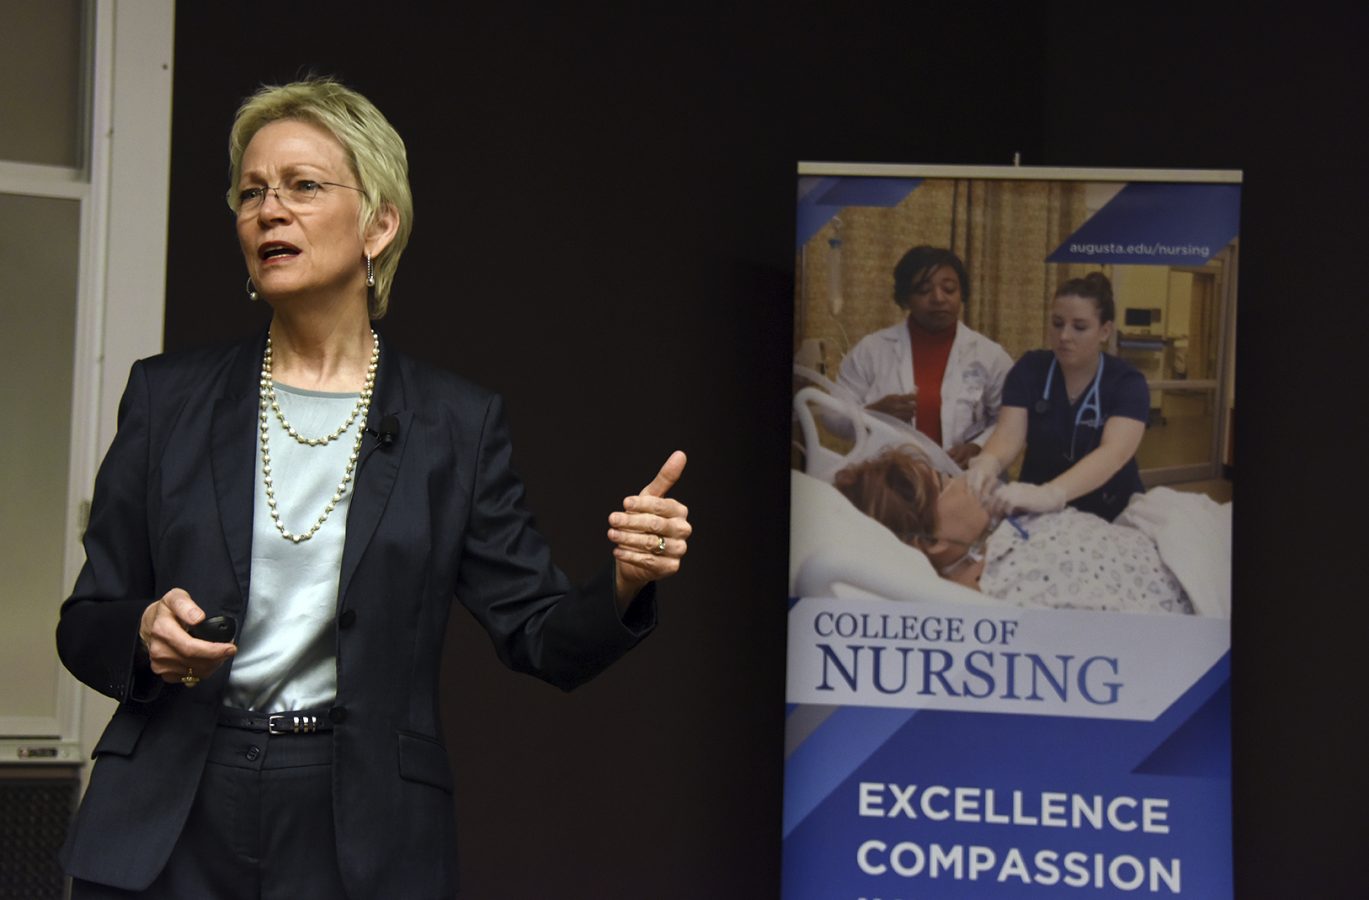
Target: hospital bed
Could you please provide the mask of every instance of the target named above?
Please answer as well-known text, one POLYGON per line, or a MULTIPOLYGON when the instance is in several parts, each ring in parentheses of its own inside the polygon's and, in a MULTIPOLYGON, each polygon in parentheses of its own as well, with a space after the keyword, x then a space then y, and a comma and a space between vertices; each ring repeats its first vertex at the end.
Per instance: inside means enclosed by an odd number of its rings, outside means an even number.
POLYGON ((831 484, 835 475, 843 466, 874 457, 889 447, 912 446, 937 469, 953 475, 962 472, 945 451, 911 425, 868 410, 840 386, 812 370, 795 365, 794 415, 801 442, 804 469, 791 471, 791 497, 790 592, 796 597, 880 598, 903 601, 935 601, 989 604, 1001 602, 939 577, 924 554, 857 509, 831 484), (848 450, 834 449, 830 444, 850 445, 848 450))
MULTIPOLYGON (((903 542, 881 524, 859 511, 831 483, 836 473, 846 465, 874 457, 887 448, 911 445, 940 471, 961 475, 961 470, 939 446, 907 424, 867 410, 839 386, 815 372, 796 366, 793 408, 803 459, 802 470, 791 471, 790 596, 797 597, 881 598, 906 602, 953 602, 992 605, 1004 602, 939 577, 923 552, 903 542)), ((1116 523, 1138 529, 1154 541, 1162 559, 1180 581, 1199 615, 1226 617, 1230 615, 1231 503, 1218 504, 1203 495, 1157 487, 1135 497, 1116 523)))
POLYGON ((800 385, 794 397, 794 412, 802 437, 801 449, 805 457, 805 472, 829 483, 836 472, 845 465, 875 457, 885 448, 911 445, 937 469, 953 476, 963 471, 940 446, 910 424, 866 409, 849 391, 814 370, 796 364, 794 371, 796 384, 800 385), (843 453, 829 448, 820 438, 824 430, 835 438, 852 442, 851 450, 843 453))

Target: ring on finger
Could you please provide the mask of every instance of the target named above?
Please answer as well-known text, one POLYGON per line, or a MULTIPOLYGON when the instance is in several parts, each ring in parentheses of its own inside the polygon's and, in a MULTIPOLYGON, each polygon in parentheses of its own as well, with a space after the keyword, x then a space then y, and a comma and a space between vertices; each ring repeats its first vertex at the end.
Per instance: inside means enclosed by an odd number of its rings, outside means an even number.
POLYGON ((656 546, 652 550, 653 555, 659 555, 664 552, 666 545, 666 539, 662 534, 658 539, 656 546))

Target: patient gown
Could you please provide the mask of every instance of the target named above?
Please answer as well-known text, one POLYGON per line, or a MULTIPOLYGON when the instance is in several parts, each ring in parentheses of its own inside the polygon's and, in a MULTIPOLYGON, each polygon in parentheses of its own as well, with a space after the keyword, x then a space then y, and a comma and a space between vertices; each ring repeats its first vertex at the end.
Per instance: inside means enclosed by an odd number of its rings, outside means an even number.
POLYGON ((1153 540, 1134 528, 1112 524, 1094 515, 1068 507, 1058 512, 1016 517, 1027 538, 1005 520, 989 537, 980 588, 984 593, 1021 606, 1156 613, 1193 614, 1193 607, 1177 578, 1163 562, 1153 540))

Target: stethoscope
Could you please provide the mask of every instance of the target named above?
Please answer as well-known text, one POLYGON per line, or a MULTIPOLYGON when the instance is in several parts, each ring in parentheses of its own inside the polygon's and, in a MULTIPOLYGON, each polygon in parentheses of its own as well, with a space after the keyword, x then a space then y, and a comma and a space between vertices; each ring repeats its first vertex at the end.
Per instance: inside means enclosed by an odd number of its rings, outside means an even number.
MULTIPOLYGON (((1100 387, 1103 371, 1105 354, 1100 352, 1096 375, 1076 415, 1071 440, 1070 452, 1066 458, 1072 462, 1075 461, 1076 440, 1079 426, 1084 423, 1085 415, 1091 410, 1093 414, 1087 424, 1094 428, 1098 428, 1102 420, 1100 401, 1100 387)), ((1051 404, 1049 399, 1054 375, 1058 366, 1058 362, 1053 355, 1042 397, 1033 406, 1038 415, 1050 412, 1051 404)))

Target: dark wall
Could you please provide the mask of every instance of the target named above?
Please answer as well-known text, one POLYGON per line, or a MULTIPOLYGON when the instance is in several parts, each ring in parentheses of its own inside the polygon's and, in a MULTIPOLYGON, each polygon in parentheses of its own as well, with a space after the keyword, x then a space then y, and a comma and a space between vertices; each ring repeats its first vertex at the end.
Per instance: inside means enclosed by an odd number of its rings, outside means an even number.
POLYGON ((1181 19, 1138 16, 1124 30, 1104 28, 1082 7, 1056 11, 1049 35, 1045 152, 1052 163, 1240 168, 1244 170, 1238 307, 1233 678, 1235 853, 1238 897, 1355 897, 1364 896, 1362 803, 1366 795, 1364 703, 1356 698, 1367 681, 1360 638, 1368 624, 1362 586, 1365 432, 1356 415, 1364 387, 1365 291, 1359 261, 1365 258, 1366 136, 1358 111, 1369 107, 1369 67, 1365 66, 1366 12, 1324 14, 1315 3, 1292 11, 1224 14, 1191 10, 1181 19), (1106 42, 1106 64, 1098 65, 1094 50, 1106 42))
POLYGON ((774 14, 690 6, 674 15, 599 8, 537 15, 487 9, 419 12, 405 4, 178 4, 167 347, 243 335, 266 321, 242 293, 243 272, 226 207, 226 135, 236 104, 260 83, 287 81, 308 70, 334 73, 375 100, 409 142, 417 222, 382 330, 396 344, 506 393, 529 497, 566 570, 584 577, 604 559, 603 517, 678 445, 692 454, 680 491, 697 529, 685 573, 663 587, 662 626, 650 640, 600 679, 569 696, 502 670, 469 616, 454 616, 448 642, 445 726, 456 770, 464 897, 774 897, 779 884, 793 211, 796 160, 1006 164, 1018 150, 1027 164, 1245 168, 1247 175, 1241 249, 1235 664, 1237 871, 1239 895, 1333 896, 1352 871, 1350 798, 1364 789, 1360 727, 1350 643, 1365 624, 1350 560, 1363 529, 1346 494, 1358 488, 1364 438, 1351 435, 1335 384, 1348 388, 1363 286, 1353 276, 1363 138, 1338 126, 1364 110, 1363 21, 1299 23, 1203 16, 1109 24, 1091 7, 1031 10, 900 3, 878 13, 835 4, 774 14))

